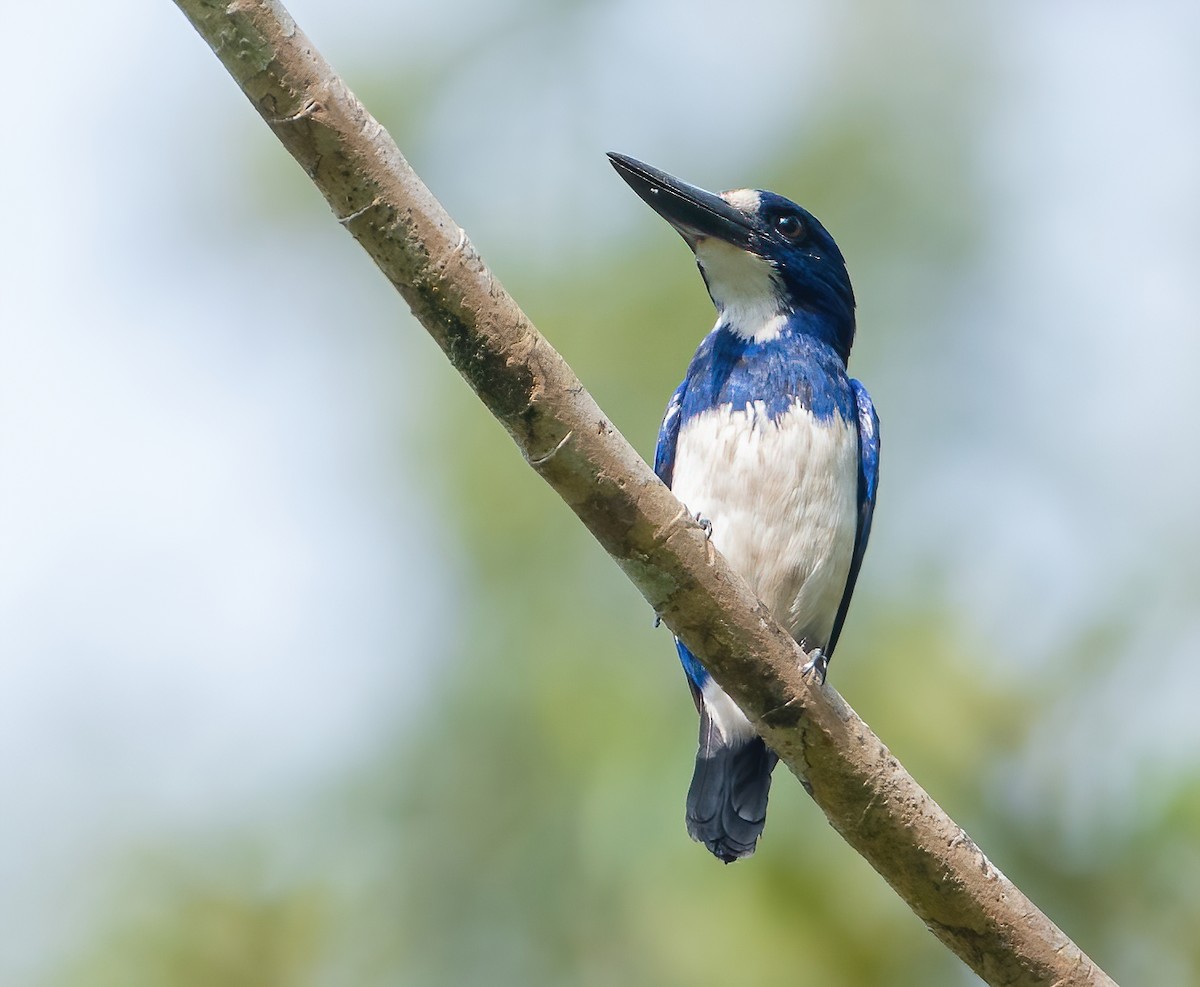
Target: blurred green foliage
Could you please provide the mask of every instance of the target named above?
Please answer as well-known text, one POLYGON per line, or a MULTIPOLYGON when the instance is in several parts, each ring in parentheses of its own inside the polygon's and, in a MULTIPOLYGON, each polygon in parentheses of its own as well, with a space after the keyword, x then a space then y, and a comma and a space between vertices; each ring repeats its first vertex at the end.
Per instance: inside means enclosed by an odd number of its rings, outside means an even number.
MULTIPOLYGON (((418 714, 340 787, 317 793, 298 815, 201 847, 175 846, 169 854, 193 860, 186 874, 137 857, 121 864, 107 927, 59 972, 56 985, 157 985, 460 984, 669 985, 798 982, 826 985, 949 984, 974 981, 830 829, 791 777, 778 772, 765 839, 753 860, 724 868, 685 836, 681 812, 694 749, 694 712, 666 630, 655 630, 647 606, 451 373, 430 354, 423 369, 438 409, 405 444, 463 547, 457 634, 444 652, 424 656, 442 672, 418 714), (248 845, 269 856, 273 826, 312 830, 311 854, 278 879, 227 862, 248 845)), ((904 763, 1007 873, 1115 976, 1149 984, 1200 980, 1199 883, 1200 779, 1163 779, 1127 796, 1145 806, 1129 825, 1072 833, 1061 804, 1011 804, 1004 779, 1035 730, 1051 738, 1070 680, 1048 691, 993 675, 1009 642, 973 640, 951 615, 921 604, 921 575, 891 572, 887 580, 865 578, 830 677, 904 763)), ((927 67, 877 97, 848 81, 888 43, 896 21, 877 4, 858 4, 863 25, 829 88, 842 93, 759 164, 765 181, 802 199, 829 223, 848 254, 863 305, 856 371, 869 381, 884 414, 885 454, 880 525, 902 521, 887 515, 890 409, 884 397, 906 374, 905 353, 933 345, 939 292, 971 259, 978 237, 966 218, 983 192, 971 153, 970 92, 986 85, 986 59, 969 59, 948 36, 924 38, 912 63, 927 67)), ((713 316, 685 248, 648 218, 619 250, 594 250, 579 267, 525 259, 515 244, 490 262, 626 435, 649 457, 663 405, 713 316)), ((439 51, 428 70, 364 68, 362 92, 379 94, 373 109, 419 137, 431 125, 427 108, 447 70, 439 51)), ((503 30, 571 31, 580 8, 518 3, 503 30)), ((1084 675, 1095 643, 1086 628, 1064 666, 1084 675)))

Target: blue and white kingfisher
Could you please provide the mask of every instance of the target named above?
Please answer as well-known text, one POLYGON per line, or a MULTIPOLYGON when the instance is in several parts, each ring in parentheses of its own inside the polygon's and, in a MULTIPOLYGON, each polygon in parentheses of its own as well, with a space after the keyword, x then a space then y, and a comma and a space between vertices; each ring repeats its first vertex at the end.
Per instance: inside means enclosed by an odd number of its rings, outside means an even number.
MULTIPOLYGON (((845 370, 855 333, 854 297, 844 259, 832 237, 810 213, 774 192, 742 189, 712 195, 625 155, 608 154, 620 177, 682 236, 692 251, 718 313, 716 326, 701 343, 667 407, 656 446, 655 472, 710 531, 712 542, 807 653, 822 681, 842 628, 868 540, 877 488, 879 459, 878 418, 866 389, 845 370)), ((686 805, 687 832, 725 863, 751 855, 764 826, 771 774, 777 760, 746 717, 682 643, 675 641, 700 717, 699 748, 686 805)))

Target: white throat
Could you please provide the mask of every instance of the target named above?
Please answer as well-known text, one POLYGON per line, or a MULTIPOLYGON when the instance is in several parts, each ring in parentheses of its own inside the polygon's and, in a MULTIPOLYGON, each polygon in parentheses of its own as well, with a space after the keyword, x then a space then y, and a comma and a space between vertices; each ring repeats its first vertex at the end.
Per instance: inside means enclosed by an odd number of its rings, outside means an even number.
POLYGON ((787 313, 780 301, 779 285, 773 265, 768 260, 717 239, 708 237, 699 240, 694 247, 697 262, 703 273, 712 299, 719 312, 719 324, 724 324, 739 337, 756 342, 767 342, 778 337, 785 324, 787 313))

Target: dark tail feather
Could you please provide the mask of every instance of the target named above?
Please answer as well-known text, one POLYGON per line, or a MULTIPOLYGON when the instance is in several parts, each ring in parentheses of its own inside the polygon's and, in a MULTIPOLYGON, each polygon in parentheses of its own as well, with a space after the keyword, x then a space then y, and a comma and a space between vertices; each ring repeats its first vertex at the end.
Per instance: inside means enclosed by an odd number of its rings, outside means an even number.
POLYGON ((726 863, 751 855, 763 830, 772 772, 778 759, 759 737, 727 745, 706 710, 701 708, 699 747, 694 773, 687 799, 686 819, 689 835, 726 863))

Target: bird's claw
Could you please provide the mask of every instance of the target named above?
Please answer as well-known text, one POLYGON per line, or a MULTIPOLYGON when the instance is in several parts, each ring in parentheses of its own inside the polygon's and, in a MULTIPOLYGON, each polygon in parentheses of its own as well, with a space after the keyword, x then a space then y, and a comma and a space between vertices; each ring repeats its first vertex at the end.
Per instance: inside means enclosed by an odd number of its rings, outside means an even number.
POLYGON ((801 674, 806 677, 815 672, 821 685, 825 684, 829 662, 829 658, 818 648, 814 648, 809 654, 809 660, 801 667, 801 674))

